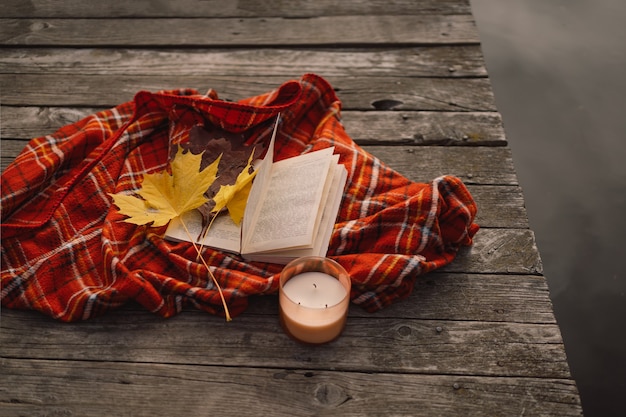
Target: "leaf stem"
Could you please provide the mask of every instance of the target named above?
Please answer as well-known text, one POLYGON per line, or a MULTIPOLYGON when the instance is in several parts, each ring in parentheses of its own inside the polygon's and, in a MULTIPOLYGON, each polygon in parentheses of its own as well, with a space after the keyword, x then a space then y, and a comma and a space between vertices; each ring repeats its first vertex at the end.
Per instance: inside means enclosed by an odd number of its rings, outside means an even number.
MULTIPOLYGON (((207 227, 202 231, 201 236, 203 241, 211 227, 219 213, 220 212, 214 213, 212 212, 213 215, 207 227)), ((202 257, 200 253, 203 249, 204 247, 204 243, 202 243, 200 247, 200 252, 199 251, 198 253, 198 257, 202 257)))
POLYGON ((217 288, 225 311, 226 321, 231 321, 232 319, 230 315, 228 307, 224 296, 221 288, 219 284, 205 260, 201 253, 201 249, 197 245, 194 238, 191 235, 185 223, 181 216, 180 220, 183 227, 188 235, 189 239, 197 253, 201 261, 206 268, 210 276, 217 288))

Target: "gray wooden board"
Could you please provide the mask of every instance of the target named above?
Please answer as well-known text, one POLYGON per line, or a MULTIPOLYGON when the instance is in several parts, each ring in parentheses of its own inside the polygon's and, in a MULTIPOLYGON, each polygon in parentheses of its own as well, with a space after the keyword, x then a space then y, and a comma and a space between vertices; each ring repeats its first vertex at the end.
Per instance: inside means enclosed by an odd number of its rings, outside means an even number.
MULTIPOLYGON (((507 144, 500 115, 496 112, 405 111, 401 112, 377 111, 359 111, 343 110, 341 119, 348 134, 360 145, 422 145, 503 146, 507 144)), ((105 108, 6 106, 0 108, 4 123, 0 127, 0 134, 3 139, 22 139, 26 140, 52 133, 62 126, 75 122, 105 108)), ((19 101, 26 101, 23 97, 19 101)))
POLYGON ((0 402, 8 415, 152 416, 159 415, 226 415, 249 416, 269 415, 290 416, 313 415, 373 416, 492 415, 490 416, 540 415, 579 416, 580 410, 575 385, 568 379, 406 374, 358 372, 339 372, 330 370, 290 369, 268 366, 252 368, 170 364, 76 361, 18 360, 5 358, 0 362, 5 373, 0 384, 0 402))
POLYGON ((444 18, 439 15, 350 15, 346 16, 322 16, 303 19, 292 19, 281 17, 219 18, 197 18, 192 20, 176 18, 146 19, 142 18, 110 19, 61 19, 57 18, 39 19, 0 19, 0 43, 7 45, 23 45, 34 46, 47 45, 70 46, 159 46, 164 44, 180 46, 303 45, 370 45, 383 44, 409 45, 443 43, 467 44, 480 42, 472 15, 448 15, 444 18))
MULTIPOLYGON (((255 92, 261 93, 292 77, 298 77, 307 72, 313 72, 328 78, 335 76, 349 78, 363 86, 372 77, 397 77, 401 79, 424 77, 460 78, 465 77, 486 77, 487 73, 480 45, 446 45, 438 46, 350 48, 271 47, 207 48, 101 48, 27 48, 27 55, 24 48, 7 46, 0 50, 0 74, 62 74, 75 76, 84 75, 116 75, 126 77, 145 75, 169 77, 175 81, 177 77, 200 76, 235 81, 239 77, 246 91, 228 98, 233 99, 245 97, 255 92)), ((204 82, 199 87, 215 89, 219 91, 216 86, 204 82)), ((375 88, 375 82, 369 82, 370 87, 375 88)))
MULTIPOLYGON (((5 91, 21 91, 19 96, 8 93, 2 105, 33 106, 90 106, 111 107, 133 99, 134 95, 142 90, 155 92, 183 88, 193 88, 200 94, 204 94, 211 88, 217 92, 220 98, 231 100, 243 98, 250 92, 264 93, 273 90, 288 79, 299 79, 304 73, 293 73, 285 77, 265 77, 261 80, 257 77, 218 76, 214 74, 185 76, 145 76, 62 74, 0 74, 0 87, 5 91)), ((359 79, 348 77, 331 76, 326 78, 337 91, 344 110, 383 110, 455 112, 495 112, 495 104, 488 80, 472 78, 443 79, 439 78, 408 78, 376 76, 359 79)))
POLYGON ((168 363, 249 367, 278 366, 282 367, 367 372, 419 373, 425 374, 511 376, 566 378, 569 372, 558 325, 550 324, 474 321, 433 320, 375 317, 350 317, 342 336, 333 343, 315 348, 298 344, 285 335, 278 322, 278 310, 273 308, 275 314, 265 315, 242 314, 231 322, 202 313, 187 312, 166 320, 146 312, 135 311, 131 317, 124 312, 110 313, 102 320, 96 319, 71 325, 63 324, 12 311, 3 320, 2 353, 3 357, 24 358, 24 347, 29 346, 25 358, 68 360, 115 361, 120 360, 144 363, 168 363))
POLYGON ((61 2, 54 0, 32 0, 28 2, 21 0, 5 0, 3 8, 0 12, 0 17, 22 17, 26 15, 33 17, 79 18, 116 17, 188 17, 192 18, 203 17, 273 17, 278 15, 286 17, 301 17, 359 15, 377 15, 381 14, 392 15, 425 15, 470 14, 471 10, 467 0, 406 0, 382 1, 344 0, 340 2, 333 0, 291 0, 287 2, 276 0, 179 0, 172 2, 137 1, 129 2, 86 2, 82 0, 65 0, 61 2))

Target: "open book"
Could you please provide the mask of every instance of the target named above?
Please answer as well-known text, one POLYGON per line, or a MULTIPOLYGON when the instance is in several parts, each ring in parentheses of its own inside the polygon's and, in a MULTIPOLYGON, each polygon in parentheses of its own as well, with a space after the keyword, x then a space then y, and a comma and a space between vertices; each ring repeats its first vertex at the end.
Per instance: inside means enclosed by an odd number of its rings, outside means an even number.
MULTIPOLYGON (((335 155, 332 147, 273 162, 274 144, 277 125, 276 124, 265 156, 258 166, 241 224, 237 226, 227 213, 220 214, 204 237, 196 242, 206 246, 242 255, 245 260, 286 264, 293 259, 304 256, 325 256, 339 208, 347 178, 347 170, 339 161, 339 155, 335 155)), ((202 229, 202 216, 194 210, 182 216, 192 237, 200 236, 202 229)), ((174 240, 190 240, 179 219, 170 221, 165 237, 174 240)))

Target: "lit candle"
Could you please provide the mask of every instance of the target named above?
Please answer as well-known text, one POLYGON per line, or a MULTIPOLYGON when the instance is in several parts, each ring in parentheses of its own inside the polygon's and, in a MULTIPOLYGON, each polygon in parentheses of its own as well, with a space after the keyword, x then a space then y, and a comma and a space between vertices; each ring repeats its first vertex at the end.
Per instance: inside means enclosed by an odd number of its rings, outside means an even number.
POLYGON ((281 274, 279 292, 280 319, 283 327, 287 334, 301 342, 312 344, 322 344, 333 340, 339 336, 345 325, 349 303, 350 287, 350 278, 343 268, 335 262, 327 258, 311 257, 304 257, 296 260, 287 265, 281 274))

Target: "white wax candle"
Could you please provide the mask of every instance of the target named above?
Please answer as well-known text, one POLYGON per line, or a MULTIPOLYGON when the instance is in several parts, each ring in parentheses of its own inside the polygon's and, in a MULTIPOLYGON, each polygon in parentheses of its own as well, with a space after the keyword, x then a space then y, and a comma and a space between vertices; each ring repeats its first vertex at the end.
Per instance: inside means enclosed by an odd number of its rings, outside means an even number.
POLYGON ((313 308, 327 308, 335 305, 342 301, 345 297, 347 292, 343 285, 336 278, 322 272, 305 272, 297 275, 288 280, 283 288, 284 293, 294 302, 302 306, 313 308))
POLYGON ((294 338, 302 342, 316 344, 326 343, 333 340, 340 335, 345 325, 349 303, 349 297, 350 279, 345 272, 339 277, 316 271, 307 271, 291 276, 281 286, 279 294, 280 318, 284 329, 294 338))

